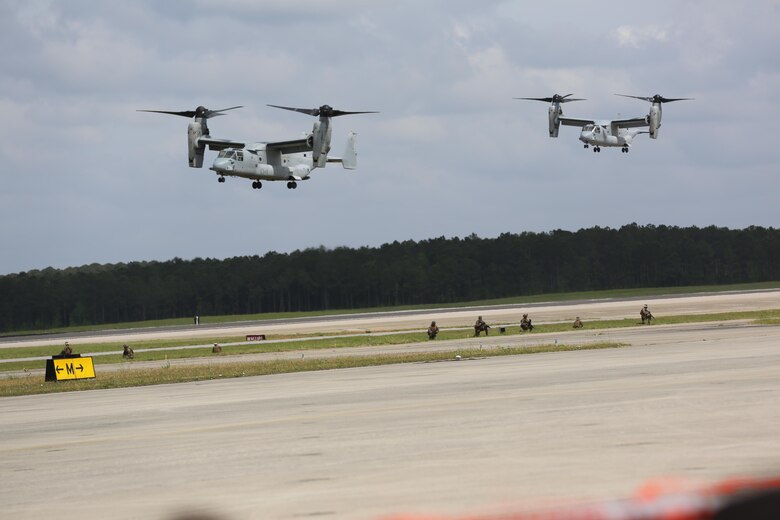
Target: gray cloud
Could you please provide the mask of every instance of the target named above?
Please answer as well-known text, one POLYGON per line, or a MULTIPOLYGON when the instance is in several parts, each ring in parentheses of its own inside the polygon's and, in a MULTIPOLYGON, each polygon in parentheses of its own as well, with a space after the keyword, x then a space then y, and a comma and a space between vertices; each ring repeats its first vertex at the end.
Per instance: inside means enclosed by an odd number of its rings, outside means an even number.
POLYGON ((578 2, 531 4, 518 2, 302 1, 45 2, 0 2, 0 41, 4 47, 0 85, 0 159, 3 187, 0 191, 0 272, 122 261, 244 255, 319 246, 378 245, 386 241, 448 236, 622 225, 631 222, 679 225, 777 226, 780 212, 774 199, 779 190, 773 126, 778 113, 777 2, 655 2, 652 9, 622 3, 619 9, 597 10, 578 2), (310 118, 265 107, 267 103, 314 107, 324 103, 348 110, 380 110, 380 114, 335 119, 334 150, 340 153, 347 130, 357 130, 360 165, 355 173, 328 166, 293 192, 270 182, 259 192, 237 178, 219 186, 212 172, 186 167, 185 119, 135 112, 139 108, 185 110, 202 104, 216 109, 242 103, 245 108, 211 122, 213 136, 267 141, 295 137, 311 128, 310 118), (639 138, 630 154, 583 151, 574 128, 562 128, 560 139, 548 139, 545 105, 511 98, 554 94, 572 92, 589 100, 564 106, 567 115, 604 118, 645 114, 647 103, 613 96, 617 93, 693 97, 697 100, 666 105, 660 139, 639 138))

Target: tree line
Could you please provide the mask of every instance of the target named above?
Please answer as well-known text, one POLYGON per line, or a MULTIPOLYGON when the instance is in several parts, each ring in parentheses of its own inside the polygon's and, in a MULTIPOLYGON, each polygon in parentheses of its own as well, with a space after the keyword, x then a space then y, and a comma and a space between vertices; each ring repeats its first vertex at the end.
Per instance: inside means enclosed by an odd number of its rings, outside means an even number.
POLYGON ((780 280, 780 230, 753 226, 736 230, 712 226, 704 228, 629 224, 618 229, 598 227, 569 231, 506 233, 492 239, 473 236, 387 243, 378 247, 311 248, 292 252, 228 258, 137 262, 39 270, 0 276, 0 332, 210 315, 346 309, 419 304, 435 304, 571 291, 741 283, 780 280))

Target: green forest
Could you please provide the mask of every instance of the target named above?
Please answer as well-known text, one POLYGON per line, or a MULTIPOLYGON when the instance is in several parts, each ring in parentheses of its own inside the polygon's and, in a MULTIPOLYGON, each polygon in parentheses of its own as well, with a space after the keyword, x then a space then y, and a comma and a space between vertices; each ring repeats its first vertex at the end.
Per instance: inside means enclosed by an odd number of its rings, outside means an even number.
POLYGON ((403 305, 448 303, 561 292, 742 283, 780 280, 780 229, 756 227, 735 230, 713 226, 702 228, 629 224, 617 229, 598 227, 569 231, 506 233, 494 238, 445 238, 387 243, 378 247, 311 248, 292 252, 228 258, 136 262, 29 271, 0 277, 0 332, 212 315, 347 309, 403 305))

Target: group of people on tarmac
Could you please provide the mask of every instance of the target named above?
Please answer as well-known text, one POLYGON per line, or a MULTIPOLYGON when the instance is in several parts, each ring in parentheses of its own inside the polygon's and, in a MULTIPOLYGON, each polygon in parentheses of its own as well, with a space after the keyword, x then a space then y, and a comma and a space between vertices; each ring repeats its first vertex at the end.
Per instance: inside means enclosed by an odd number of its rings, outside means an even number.
MULTIPOLYGON (((123 344, 123 355, 122 353, 124 359, 134 359, 134 351, 128 344, 123 344)), ((61 356, 73 356, 73 350, 68 341, 65 341, 64 347, 60 353, 61 356)), ((435 322, 432 322, 432 328, 436 330, 433 331, 433 337, 431 337, 431 329, 429 329, 429 339, 434 339, 436 334, 438 333, 438 327, 435 326, 435 322)), ((218 343, 214 343, 214 345, 212 349, 212 353, 218 353, 222 352, 222 347, 218 343)))
MULTIPOLYGON (((478 337, 483 331, 487 337, 490 327, 483 319, 482 316, 479 315, 474 325, 474 336, 478 337)), ((524 313, 520 323, 520 328, 521 332, 532 331, 534 327, 528 313, 524 313)), ((646 303, 640 311, 640 317, 643 324, 650 324, 654 317, 650 311, 646 303)), ((436 321, 432 321, 427 331, 429 340, 435 339, 439 332, 439 327, 437 326, 436 321)), ((585 325, 578 315, 572 324, 572 328, 577 329, 582 329, 585 325)), ((502 332, 505 330, 502 326, 502 332)))
MULTIPOLYGON (((475 336, 479 336, 481 332, 485 332, 486 337, 489 333, 490 326, 482 319, 482 316, 479 316, 476 321, 474 327, 475 332, 475 336)), ((527 313, 525 313, 522 318, 520 322, 520 327, 521 331, 532 331, 534 327, 532 321, 529 317, 527 313)), ((502 328, 502 332, 505 330, 502 328)))
MULTIPOLYGON (((123 359, 134 359, 134 353, 133 349, 126 344, 123 344, 123 359)), ((68 341, 66 341, 63 348, 60 353, 60 356, 73 356, 73 350, 68 341)), ((78 356, 78 354, 75 355, 78 356)))
MULTIPOLYGON (((474 326, 475 337, 478 337, 483 331, 487 337, 489 334, 489 329, 492 327, 483 320, 482 316, 478 316, 474 326)), ((531 320, 528 316, 528 314, 523 314, 523 317, 520 323, 520 327, 521 331, 532 331, 534 327, 531 320)), ((435 339, 439 332, 439 328, 436 323, 436 321, 432 321, 427 331, 429 340, 435 339)))

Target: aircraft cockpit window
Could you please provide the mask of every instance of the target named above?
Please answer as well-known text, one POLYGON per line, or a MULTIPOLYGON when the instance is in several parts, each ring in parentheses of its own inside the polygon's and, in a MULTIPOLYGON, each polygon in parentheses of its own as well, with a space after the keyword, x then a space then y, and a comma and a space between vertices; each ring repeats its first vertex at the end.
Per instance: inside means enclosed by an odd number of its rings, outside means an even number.
POLYGON ((583 129, 586 131, 592 131, 594 125, 590 124, 586 124, 583 129))
POLYGON ((234 157, 235 152, 232 150, 227 149, 229 150, 223 150, 219 152, 218 157, 219 158, 225 158, 229 159, 234 157))
POLYGON ((243 161, 243 153, 242 151, 239 151, 235 152, 236 156, 236 160, 241 161, 243 161))

